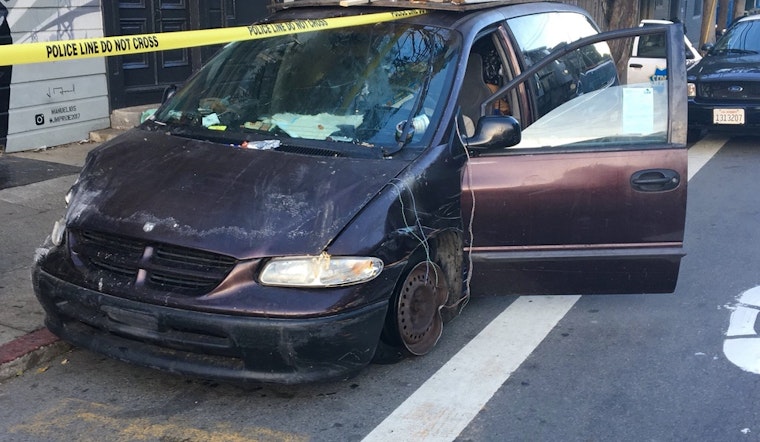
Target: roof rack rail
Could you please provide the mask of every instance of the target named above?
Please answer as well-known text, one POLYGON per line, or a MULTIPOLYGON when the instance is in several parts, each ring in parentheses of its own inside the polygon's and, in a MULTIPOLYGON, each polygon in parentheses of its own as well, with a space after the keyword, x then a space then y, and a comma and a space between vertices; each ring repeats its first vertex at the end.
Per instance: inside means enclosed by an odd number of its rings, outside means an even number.
POLYGON ((530 0, 271 0, 270 8, 274 10, 279 10, 298 7, 344 6, 342 7, 355 6, 367 6, 397 8, 463 11, 488 8, 505 5, 530 2, 530 0))

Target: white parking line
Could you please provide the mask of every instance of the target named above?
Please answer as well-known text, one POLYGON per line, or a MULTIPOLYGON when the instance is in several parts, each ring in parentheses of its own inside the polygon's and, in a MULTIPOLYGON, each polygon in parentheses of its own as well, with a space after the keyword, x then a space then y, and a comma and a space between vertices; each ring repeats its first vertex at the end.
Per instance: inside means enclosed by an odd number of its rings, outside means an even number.
POLYGON ((742 370, 752 373, 760 374, 760 340, 754 328, 760 311, 760 286, 750 289, 742 293, 737 300, 737 304, 733 307, 733 311, 730 316, 729 326, 723 346, 723 351, 727 359, 742 370))
POLYGON ((364 439, 364 441, 444 441, 453 440, 469 423, 499 388, 533 351, 581 296, 524 296, 517 299, 439 370, 364 439))
POLYGON ((708 135, 689 149, 688 166, 688 179, 690 180, 720 149, 727 141, 726 137, 714 135, 708 135))
MULTIPOLYGON (((385 441, 450 441, 455 439, 488 402, 493 395, 534 350, 581 297, 575 296, 525 296, 518 298, 395 410, 363 439, 364 442, 385 441)), ((721 137, 709 136, 689 149, 689 180, 717 153, 727 140, 721 137)))

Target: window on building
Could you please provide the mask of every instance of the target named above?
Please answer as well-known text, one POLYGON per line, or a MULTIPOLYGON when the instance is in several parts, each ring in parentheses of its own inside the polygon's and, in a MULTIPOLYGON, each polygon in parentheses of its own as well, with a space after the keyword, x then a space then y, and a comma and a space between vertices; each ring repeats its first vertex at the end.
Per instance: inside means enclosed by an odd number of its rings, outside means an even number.
POLYGON ((696 17, 701 16, 702 12, 702 3, 704 3, 700 0, 694 0, 693 16, 696 17))

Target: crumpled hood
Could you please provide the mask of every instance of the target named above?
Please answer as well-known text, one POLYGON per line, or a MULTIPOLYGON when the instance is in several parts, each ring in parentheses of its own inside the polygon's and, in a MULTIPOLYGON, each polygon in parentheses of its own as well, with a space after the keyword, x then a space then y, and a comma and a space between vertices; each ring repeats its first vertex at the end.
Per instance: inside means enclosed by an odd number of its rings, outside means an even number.
POLYGON ((709 56, 705 57, 693 68, 688 71, 688 77, 694 77, 699 81, 719 81, 738 80, 757 81, 760 77, 760 55, 748 55, 740 56, 734 55, 726 56, 720 55, 718 56, 709 56))
POLYGON ((396 160, 340 158, 300 155, 271 151, 248 150, 134 129, 108 145, 94 151, 83 171, 67 214, 67 225, 72 228, 93 230, 220 253, 241 259, 261 257, 320 253, 361 209, 394 177, 409 163, 396 160))

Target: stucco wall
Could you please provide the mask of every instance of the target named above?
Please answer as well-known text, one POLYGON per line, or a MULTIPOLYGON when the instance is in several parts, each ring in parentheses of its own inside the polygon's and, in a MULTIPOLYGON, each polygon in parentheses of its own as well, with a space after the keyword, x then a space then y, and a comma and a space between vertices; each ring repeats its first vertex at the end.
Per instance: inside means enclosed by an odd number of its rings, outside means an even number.
MULTIPOLYGON (((22 151, 87 139, 90 131, 110 126, 105 60, 101 58, 86 59, 14 66, 12 72, 6 152, 22 151)), ((103 36, 103 24, 100 0, 3 0, 8 11, 8 22, 14 44, 77 39, 103 36)))

